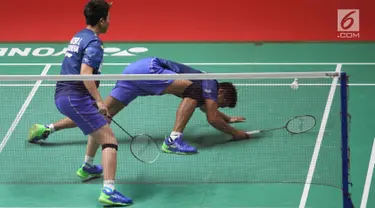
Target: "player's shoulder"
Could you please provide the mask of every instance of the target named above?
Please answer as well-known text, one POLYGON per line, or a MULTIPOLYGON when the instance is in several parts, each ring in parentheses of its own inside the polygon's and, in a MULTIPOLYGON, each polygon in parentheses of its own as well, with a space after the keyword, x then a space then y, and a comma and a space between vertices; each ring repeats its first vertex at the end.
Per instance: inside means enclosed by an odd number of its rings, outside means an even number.
POLYGON ((79 40, 81 44, 84 48, 88 46, 88 45, 102 47, 103 43, 101 39, 92 31, 88 29, 83 29, 75 34, 71 41, 75 42, 75 41, 79 40))

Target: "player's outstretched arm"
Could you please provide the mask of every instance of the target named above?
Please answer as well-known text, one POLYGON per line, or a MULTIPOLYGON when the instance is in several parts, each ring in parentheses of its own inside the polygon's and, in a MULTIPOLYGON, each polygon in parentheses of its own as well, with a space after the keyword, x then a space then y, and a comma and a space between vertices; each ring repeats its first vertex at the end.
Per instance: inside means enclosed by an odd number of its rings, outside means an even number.
MULTIPOLYGON (((222 112, 218 110, 218 114, 219 113, 221 118, 224 119, 225 122, 230 123, 242 122, 246 120, 244 117, 238 116, 232 116, 234 117, 229 116, 222 112)), ((205 106, 201 106, 200 108, 202 112, 206 113, 206 109, 205 106)))
POLYGON ((213 127, 225 133, 232 135, 237 140, 249 138, 245 131, 235 129, 235 128, 231 126, 222 118, 222 114, 221 113, 218 109, 218 105, 215 101, 208 99, 206 99, 205 103, 207 120, 213 127))

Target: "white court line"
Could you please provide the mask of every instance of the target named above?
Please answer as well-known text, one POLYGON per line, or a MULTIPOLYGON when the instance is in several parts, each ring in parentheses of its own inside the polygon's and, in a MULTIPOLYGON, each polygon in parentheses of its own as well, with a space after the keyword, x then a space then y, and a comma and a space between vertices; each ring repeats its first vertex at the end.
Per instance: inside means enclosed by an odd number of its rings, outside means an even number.
MULTIPOLYGON (((337 83, 339 78, 335 77, 332 82, 332 85, 329 92, 327 101, 323 115, 322 120, 317 138, 312 157, 309 168, 304 187, 300 202, 299 208, 304 208, 306 205, 307 200, 311 184, 315 170, 320 150, 320 149, 325 131, 326 126, 331 108, 336 89, 337 83)), ((335 72, 341 72, 341 70, 342 64, 337 64, 335 72)))
MULTIPOLYGON (((238 84, 234 83, 235 86, 244 87, 262 86, 266 87, 281 86, 289 86, 292 84, 272 84, 274 83, 266 84, 261 84, 263 83, 257 84, 238 84)), ((0 87, 32 87, 36 84, 25 84, 19 83, 21 84, 0 84, 0 87)), ((298 86, 340 86, 340 84, 329 84, 323 83, 325 84, 310 83, 306 83, 308 84, 298 84, 298 86)), ((348 84, 348 86, 375 86, 375 83, 351 83, 353 84, 348 84)), ((40 84, 40 87, 54 87, 57 85, 53 84, 40 84)), ((100 84, 100 86, 112 87, 116 85, 114 84, 100 84)))
POLYGON ((371 183, 372 178, 374 169, 375 167, 375 139, 374 139, 372 148, 371 155, 369 163, 368 169, 364 186, 364 188, 362 196, 361 204, 360 208, 366 208, 367 204, 368 197, 370 189, 371 183))
MULTIPOLYGON (((30 92, 24 103, 19 111, 19 112, 11 125, 6 134, 3 138, 1 143, 0 144, 0 153, 1 153, 7 142, 18 124, 27 108, 35 94, 41 84, 42 81, 40 80, 34 84, 34 86, 30 92)), ((42 75, 46 75, 51 67, 51 65, 46 65, 43 70, 41 74, 42 75)))
MULTIPOLYGON (((206 63, 202 62, 202 63, 193 62, 191 63, 183 63, 187 65, 204 66, 242 66, 261 65, 259 66, 265 65, 263 66, 270 65, 274 65, 278 66, 287 65, 293 66, 291 65, 324 65, 326 66, 335 65, 335 66, 339 64, 344 65, 375 65, 375 62, 350 62, 344 63, 322 62, 280 62, 276 63, 264 62, 230 62, 216 63, 214 62, 210 63, 206 63)), ((60 63, 0 63, 0 66, 45 66, 43 65, 59 66, 62 64, 60 63)), ((121 66, 128 65, 131 63, 125 62, 123 63, 103 63, 103 65, 112 66, 121 66)))

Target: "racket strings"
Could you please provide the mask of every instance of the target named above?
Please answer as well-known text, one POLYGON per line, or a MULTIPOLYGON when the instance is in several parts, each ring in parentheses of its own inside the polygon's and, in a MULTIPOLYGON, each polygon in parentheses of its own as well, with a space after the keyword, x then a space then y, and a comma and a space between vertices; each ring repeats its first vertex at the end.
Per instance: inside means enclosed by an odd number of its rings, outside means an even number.
POLYGON ((160 153, 159 147, 157 143, 149 136, 145 134, 140 134, 142 135, 137 135, 133 140, 130 147, 132 153, 135 157, 143 162, 151 163, 157 159, 160 153))
POLYGON ((289 121, 287 125, 287 129, 289 132, 296 133, 300 133, 305 132, 311 129, 315 126, 316 121, 314 117, 310 116, 299 116, 301 117, 297 117, 289 121))
POLYGON ((139 134, 134 137, 128 132, 118 123, 111 117, 109 117, 112 122, 114 123, 124 132, 131 138, 130 149, 130 151, 135 158, 142 162, 147 163, 152 163, 156 161, 160 155, 160 151, 158 143, 150 136, 146 134, 139 134))

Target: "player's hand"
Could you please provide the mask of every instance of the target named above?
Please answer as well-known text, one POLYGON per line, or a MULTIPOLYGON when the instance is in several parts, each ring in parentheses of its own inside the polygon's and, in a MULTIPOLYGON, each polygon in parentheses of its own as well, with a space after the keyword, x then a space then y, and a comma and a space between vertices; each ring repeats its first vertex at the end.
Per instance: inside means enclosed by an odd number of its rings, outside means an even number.
POLYGON ((109 117, 109 114, 108 109, 104 104, 102 101, 99 101, 95 103, 97 104, 99 113, 105 115, 103 116, 109 117))
POLYGON ((234 117, 230 117, 228 123, 245 122, 243 121, 247 120, 243 117, 237 116, 234 117))
POLYGON ((237 130, 233 135, 233 140, 241 140, 248 139, 249 137, 249 136, 246 132, 241 130, 237 130))

